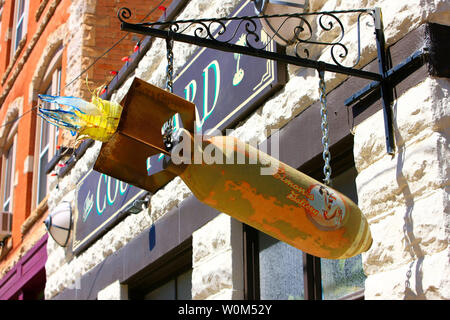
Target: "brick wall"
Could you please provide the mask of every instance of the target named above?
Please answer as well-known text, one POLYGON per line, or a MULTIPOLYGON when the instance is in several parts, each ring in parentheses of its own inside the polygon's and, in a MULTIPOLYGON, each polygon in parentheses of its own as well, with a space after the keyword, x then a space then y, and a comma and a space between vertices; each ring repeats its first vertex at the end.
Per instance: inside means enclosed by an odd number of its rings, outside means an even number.
MULTIPOLYGON (((69 85, 76 77, 123 36, 116 14, 118 9, 123 6, 130 8, 135 15, 133 19, 141 19, 160 4, 159 0, 144 1, 134 0, 123 1, 99 0, 49 0, 41 1, 29 0, 27 32, 21 51, 17 53, 15 58, 9 55, 8 50, 10 46, 10 30, 13 24, 14 1, 4 1, 0 38, 0 126, 10 120, 8 116, 13 108, 18 108, 16 116, 26 113, 18 123, 16 165, 13 176, 15 181, 13 208, 14 215, 12 240, 8 246, 13 248, 0 261, 0 279, 27 251, 46 232, 42 222, 47 214, 47 204, 35 209, 32 203, 33 178, 36 174, 33 170, 32 162, 36 159, 35 150, 36 124, 37 115, 35 111, 30 112, 37 104, 37 95, 40 91, 40 84, 48 65, 55 52, 62 44, 63 48, 62 61, 62 83, 61 94, 77 96, 90 99, 90 95, 85 85, 86 74, 89 76, 91 90, 109 81, 113 78, 108 72, 120 69, 124 63, 121 58, 132 53, 136 43, 131 34, 98 62, 85 74, 69 85), (16 106, 16 101, 20 101, 20 106, 16 106)), ((59 143, 65 145, 73 144, 73 138, 66 130, 62 132, 59 143)), ((157 20, 162 13, 158 8, 145 21, 157 20)), ((4 139, 8 132, 0 129, 0 142, 4 139)), ((166 0, 163 5, 168 7, 172 0, 166 0)))
MULTIPOLYGON (((135 0, 121 1, 94 0, 86 2, 74 2, 73 7, 73 12, 84 11, 80 18, 81 23, 75 30, 77 41, 81 40, 82 44, 81 52, 83 56, 81 63, 81 71, 87 68, 106 52, 107 52, 87 73, 91 89, 106 85, 114 78, 110 71, 117 71, 126 63, 121 59, 132 54, 135 46, 142 37, 137 35, 129 34, 120 30, 120 22, 117 16, 118 10, 122 7, 127 7, 132 11, 133 15, 131 19, 136 22, 145 20, 146 22, 158 20, 164 12, 158 8, 161 1, 139 1, 135 0), (116 43, 123 38, 124 38, 120 43, 116 43)), ((82 96, 86 98, 90 96, 84 84, 85 74, 77 83, 82 96)), ((171 0, 167 0, 161 5, 167 7, 171 4, 171 0)), ((75 71, 72 76, 75 78, 77 74, 75 71)))

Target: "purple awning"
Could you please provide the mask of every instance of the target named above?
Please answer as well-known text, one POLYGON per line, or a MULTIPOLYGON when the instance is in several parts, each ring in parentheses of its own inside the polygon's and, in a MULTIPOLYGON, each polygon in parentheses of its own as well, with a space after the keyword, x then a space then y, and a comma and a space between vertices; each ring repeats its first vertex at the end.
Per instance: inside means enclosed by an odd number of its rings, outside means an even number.
POLYGON ((0 300, 23 299, 26 297, 35 298, 45 285, 45 265, 47 258, 47 252, 46 247, 48 235, 47 232, 15 265, 0 281, 0 300))

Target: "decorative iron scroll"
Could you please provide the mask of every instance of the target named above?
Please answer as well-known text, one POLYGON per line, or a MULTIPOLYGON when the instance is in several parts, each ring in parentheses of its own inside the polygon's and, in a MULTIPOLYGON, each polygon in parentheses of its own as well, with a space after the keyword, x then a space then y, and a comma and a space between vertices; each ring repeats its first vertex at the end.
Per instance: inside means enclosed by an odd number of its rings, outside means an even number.
MULTIPOLYGON (((374 9, 357 9, 350 10, 288 14, 234 17, 198 19, 150 22, 134 24, 132 25, 151 28, 165 29, 175 34, 188 34, 199 39, 206 39, 223 43, 236 44, 230 42, 235 40, 238 34, 245 33, 245 40, 237 43, 239 45, 259 50, 265 50, 268 44, 285 25, 294 21, 296 26, 292 28, 292 40, 290 44, 294 47, 293 53, 297 58, 308 59, 310 55, 309 45, 329 46, 332 60, 338 67, 353 68, 359 63, 361 55, 361 16, 370 15, 375 20, 374 9), (355 63, 351 66, 345 66, 341 63, 348 55, 349 49, 343 42, 345 34, 344 26, 338 16, 356 14, 357 24, 357 50, 355 63), (256 21, 268 21, 275 19, 283 19, 273 36, 264 37, 259 34, 256 21), (330 41, 316 39, 316 34, 323 38, 329 37, 335 39, 330 41), (237 24, 229 24, 232 20, 240 22, 237 24)), ((132 17, 131 9, 124 7, 118 10, 118 19, 124 23, 132 17)))

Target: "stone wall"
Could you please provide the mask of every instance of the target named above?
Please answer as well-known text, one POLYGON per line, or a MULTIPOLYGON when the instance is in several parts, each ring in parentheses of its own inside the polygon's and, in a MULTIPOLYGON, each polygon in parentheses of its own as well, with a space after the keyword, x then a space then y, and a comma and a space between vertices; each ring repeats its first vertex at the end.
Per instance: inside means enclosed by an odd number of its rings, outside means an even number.
POLYGON ((366 299, 450 299, 450 273, 448 240, 450 231, 449 170, 450 153, 448 140, 450 124, 449 98, 450 80, 430 77, 418 85, 410 89, 397 99, 395 107, 395 129, 397 149, 394 158, 385 154, 384 139, 384 127, 379 125, 383 120, 382 110, 356 127, 354 152, 356 167, 359 173, 357 179, 359 206, 368 218, 374 241, 371 249, 363 255, 364 270, 368 276, 365 288, 366 299))
MULTIPOLYGON (((380 126, 382 114, 377 113, 356 128, 354 153, 358 172, 358 195, 362 209, 369 219, 374 240, 373 248, 363 256, 364 269, 368 276, 366 284, 366 298, 412 298, 413 294, 428 298, 450 298, 447 292, 437 292, 450 287, 444 283, 448 280, 448 189, 447 185, 448 133, 448 118, 442 113, 438 103, 448 102, 448 80, 430 78, 401 96, 396 104, 408 107, 396 109, 397 139, 399 147, 393 160, 384 155, 384 131, 380 126), (417 98, 409 102, 408 97, 415 97, 420 93, 429 108, 424 109, 417 98), (437 272, 435 263, 441 263, 440 276, 433 277, 437 272), (421 279, 422 283, 416 283, 414 279, 421 279), (425 220, 431 214, 433 219, 425 220)), ((67 258, 64 250, 49 240, 48 249, 46 299, 51 298, 75 283, 77 279, 127 243, 190 195, 190 191, 180 178, 176 178, 152 196, 148 211, 129 216, 77 257, 67 258)), ((192 294, 194 299, 243 298, 243 284, 239 242, 240 224, 227 216, 221 215, 193 233, 193 257, 192 294)), ((316 71, 289 67, 289 80, 285 87, 238 126, 233 134, 246 141, 253 139, 264 140, 269 129, 279 129, 318 99, 318 80, 316 71)), ((356 2, 311 0, 311 11, 320 11, 381 6, 387 43, 392 44, 408 33, 427 21, 438 22, 448 21, 450 4, 445 0, 399 1, 360 1, 356 2)), ((166 58, 163 40, 155 39, 151 48, 130 77, 112 96, 111 100, 121 101, 135 76, 160 87, 165 87, 166 58)), ((73 202, 75 182, 89 169, 98 153, 100 144, 96 143, 77 163, 71 173, 59 182, 59 189, 52 191, 49 200, 50 209, 65 197, 73 202)), ((227 16, 239 0, 219 1, 191 0, 177 19, 227 16)), ((174 73, 188 60, 197 47, 184 44, 174 43, 174 73)), ((376 48, 370 32, 362 40, 362 59, 360 64, 364 65, 376 58, 376 48)), ((326 78, 328 91, 340 84, 346 77, 328 73, 326 78)), ((344 21, 349 35, 356 33, 356 21, 344 21)), ((329 59, 328 52, 312 52, 314 58, 329 59)), ((352 49, 357 45, 350 37, 347 42, 352 49)))
POLYGON ((192 285, 192 299, 220 299, 224 300, 237 299, 243 299, 244 295, 243 286, 243 261, 242 246, 243 242, 242 235, 242 224, 229 216, 222 213, 216 218, 211 221, 198 230, 193 235, 193 262, 192 285))

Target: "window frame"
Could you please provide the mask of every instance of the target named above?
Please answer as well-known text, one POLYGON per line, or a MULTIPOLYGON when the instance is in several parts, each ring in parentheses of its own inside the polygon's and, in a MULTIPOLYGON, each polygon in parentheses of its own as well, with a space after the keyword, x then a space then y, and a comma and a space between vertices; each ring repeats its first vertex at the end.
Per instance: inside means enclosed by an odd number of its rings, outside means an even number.
MULTIPOLYGON (((57 152, 57 148, 59 136, 59 129, 37 116, 36 123, 36 132, 33 171, 35 173, 33 176, 33 184, 32 209, 37 208, 44 198, 46 196, 40 197, 41 183, 42 174, 48 175, 47 170, 48 163, 57 152), (43 131, 44 127, 48 130, 47 134, 48 136, 46 146, 42 149, 42 141, 43 131), (47 160, 44 165, 41 161, 46 152, 47 160)), ((40 87, 40 92, 45 92, 46 94, 59 95, 61 90, 62 68, 62 47, 60 47, 50 61, 42 79, 40 87)), ((46 181, 46 193, 47 195, 49 186, 47 179, 46 181)))
POLYGON ((9 132, 1 157, 1 180, 0 197, 1 209, 4 213, 5 202, 8 202, 9 210, 7 211, 13 213, 14 203, 15 174, 16 168, 17 139, 17 132, 18 122, 15 122, 12 126, 9 132), (6 171, 8 163, 7 159, 7 155, 11 150, 12 156, 10 173, 10 177, 9 196, 7 201, 5 198, 5 191, 6 193, 5 185, 6 171))
MULTIPOLYGON (((259 249, 258 230, 250 226, 243 224, 243 234, 244 274, 244 299, 249 300, 260 300, 260 292, 259 277, 260 273, 259 256, 259 249)), ((322 281, 321 258, 303 252, 304 294, 305 300, 322 300, 322 281)), ((332 180, 346 171, 354 167, 353 146, 353 138, 350 144, 345 145, 345 149, 337 154, 332 151, 339 146, 334 146, 330 153, 337 155, 333 160, 332 164, 332 180)), ((306 163, 298 169, 320 182, 323 178, 323 173, 321 165, 323 162, 322 155, 318 155, 306 163)), ((336 300, 364 300, 364 289, 340 297, 336 300)))
MULTIPOLYGON (((172 286, 173 284, 174 293, 175 297, 174 300, 179 300, 178 291, 179 293, 179 278, 189 272, 191 273, 191 279, 190 277, 191 284, 192 286, 192 274, 193 270, 192 266, 187 265, 182 268, 178 269, 175 273, 170 274, 162 280, 154 283, 153 285, 149 287, 147 292, 143 293, 143 297, 141 297, 145 300, 161 300, 159 299, 148 299, 148 295, 153 292, 157 289, 161 288, 164 285, 168 284, 173 281, 172 286)), ((192 296, 191 299, 192 301, 192 296)))
POLYGON ((27 23, 29 7, 29 0, 16 0, 14 3, 14 16, 12 32, 13 31, 11 42, 12 40, 12 48, 11 53, 13 56, 19 48, 20 42, 26 37, 27 31, 27 23), (19 18, 19 7, 23 2, 23 12, 19 18), (21 35, 20 39, 17 39, 18 31, 19 26, 21 26, 21 35))
MULTIPOLYGON (((3 16, 4 10, 4 8, 3 3, 0 3, 0 34, 2 34, 4 33, 1 33, 3 16)), ((2 52, 2 46, 0 43, 0 52, 2 52)))
POLYGON ((192 236, 191 236, 176 247, 157 259, 142 270, 131 277, 126 283, 128 286, 128 294, 129 300, 144 300, 146 295, 155 289, 186 272, 193 269, 192 256, 193 252, 192 245, 192 236))

